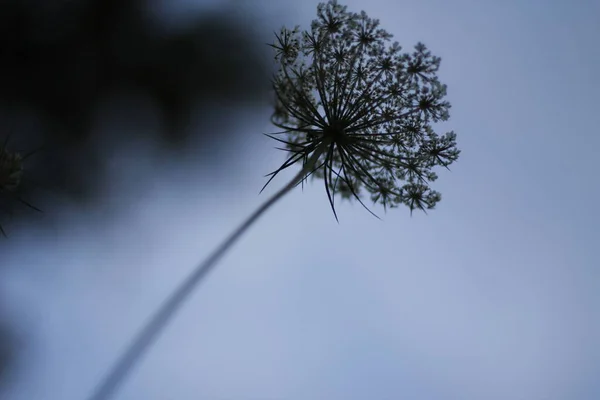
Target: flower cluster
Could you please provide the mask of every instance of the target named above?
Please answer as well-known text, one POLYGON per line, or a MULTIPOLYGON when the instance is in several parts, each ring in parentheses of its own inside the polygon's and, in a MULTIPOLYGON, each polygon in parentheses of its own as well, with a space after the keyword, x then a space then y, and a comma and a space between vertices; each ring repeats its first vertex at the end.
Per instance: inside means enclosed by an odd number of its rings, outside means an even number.
POLYGON ((276 102, 271 122, 282 131, 267 135, 283 144, 290 157, 271 175, 267 184, 281 171, 301 161, 304 166, 311 155, 320 148, 322 153, 316 164, 307 174, 322 179, 334 214, 334 198, 337 193, 343 198, 356 199, 366 208, 361 198, 366 191, 372 201, 388 208, 404 204, 411 209, 432 209, 442 196, 428 186, 438 177, 432 170, 435 166, 447 167, 458 158, 459 151, 456 147, 456 136, 452 131, 441 136, 435 133, 431 124, 449 119, 449 103, 445 100, 446 86, 440 83, 436 75, 441 61, 422 44, 417 44, 412 52, 404 54, 398 42, 391 43, 392 35, 380 28, 378 20, 369 18, 365 12, 353 13, 334 0, 318 5, 317 16, 308 31, 282 28, 273 44, 278 70, 273 79, 276 102))

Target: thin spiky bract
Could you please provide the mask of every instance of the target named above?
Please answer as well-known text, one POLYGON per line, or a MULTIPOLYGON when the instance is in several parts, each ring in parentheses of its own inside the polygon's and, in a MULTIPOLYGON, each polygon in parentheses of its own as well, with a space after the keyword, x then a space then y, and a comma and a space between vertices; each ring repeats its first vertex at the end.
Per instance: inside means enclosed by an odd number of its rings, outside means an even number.
POLYGON ((448 167, 459 155, 454 131, 438 136, 431 124, 449 119, 450 104, 442 99, 446 96, 446 86, 440 83, 436 75, 441 59, 434 56, 419 42, 412 53, 402 53, 398 42, 390 43, 392 35, 380 28, 378 20, 369 18, 365 12, 353 13, 334 0, 318 4, 317 15, 309 30, 281 28, 272 46, 279 69, 273 80, 276 103, 271 122, 283 131, 267 135, 286 145, 282 149, 290 153, 286 161, 272 173, 267 185, 279 172, 299 162, 305 163, 311 153, 326 140, 330 142, 328 150, 320 158, 317 166, 309 175, 323 179, 329 201, 337 220, 334 204, 336 194, 348 199, 356 199, 364 206, 361 196, 365 190, 374 203, 382 204, 386 208, 404 204, 411 209, 432 209, 442 196, 428 186, 438 177, 432 170, 435 166, 448 167))

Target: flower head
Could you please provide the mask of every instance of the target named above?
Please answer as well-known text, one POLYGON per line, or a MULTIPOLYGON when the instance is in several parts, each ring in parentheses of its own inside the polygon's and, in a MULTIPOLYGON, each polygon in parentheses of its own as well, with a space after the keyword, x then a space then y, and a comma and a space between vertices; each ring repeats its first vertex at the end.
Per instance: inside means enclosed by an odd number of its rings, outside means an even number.
POLYGON ((447 167, 459 157, 454 132, 441 135, 435 133, 431 124, 449 119, 449 103, 445 100, 446 86, 440 83, 436 75, 441 59, 433 56, 422 43, 417 44, 412 53, 402 53, 398 42, 390 43, 392 35, 380 28, 378 20, 369 18, 365 12, 353 13, 334 0, 318 4, 317 17, 307 31, 282 28, 272 45, 279 68, 273 79, 276 105, 271 122, 283 131, 267 135, 284 144, 289 157, 271 176, 267 184, 281 171, 301 161, 304 165, 312 153, 322 146, 326 146, 313 170, 306 174, 322 179, 333 211, 335 195, 356 199, 364 206, 361 196, 368 192, 372 201, 387 207, 407 206, 411 209, 432 209, 442 196, 428 187, 438 176, 431 170, 436 166, 447 167))

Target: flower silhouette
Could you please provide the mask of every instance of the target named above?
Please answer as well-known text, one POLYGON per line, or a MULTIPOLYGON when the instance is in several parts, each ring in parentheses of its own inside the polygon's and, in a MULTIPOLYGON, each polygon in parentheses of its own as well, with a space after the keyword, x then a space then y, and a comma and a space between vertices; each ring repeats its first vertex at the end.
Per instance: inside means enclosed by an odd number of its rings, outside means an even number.
POLYGON ((271 207, 309 176, 322 179, 334 215, 337 219, 334 203, 335 196, 357 200, 368 210, 361 198, 366 191, 372 201, 391 208, 404 203, 411 211, 432 209, 442 196, 428 186, 438 178, 432 169, 437 166, 447 167, 458 158, 459 151, 456 147, 456 136, 452 131, 441 136, 435 133, 431 124, 449 119, 450 104, 443 100, 447 89, 436 77, 441 59, 432 55, 423 44, 418 44, 412 53, 402 53, 398 43, 389 43, 392 36, 380 28, 377 20, 369 18, 365 12, 352 13, 333 0, 318 5, 317 16, 308 31, 282 28, 272 45, 279 68, 272 82, 275 95, 275 106, 271 120, 281 131, 266 135, 285 145, 280 148, 290 154, 285 162, 273 172, 263 189, 282 171, 298 163, 303 167, 287 184, 270 197, 252 213, 201 263, 196 267, 161 305, 95 390, 90 400, 108 400, 132 368, 172 318, 177 310, 216 265, 218 261, 249 228, 271 207))
POLYGON ((432 209, 442 196, 428 186, 438 178, 432 170, 435 166, 447 167, 459 157, 454 131, 439 136, 434 131, 431 124, 449 119, 450 104, 444 100, 446 88, 435 76, 441 62, 422 43, 417 44, 412 53, 402 53, 398 42, 390 43, 392 35, 380 28, 378 20, 369 18, 365 12, 352 13, 334 0, 318 5, 317 16, 308 31, 282 28, 272 45, 279 68, 273 79, 275 107, 271 122, 282 131, 266 135, 283 144, 289 158, 271 174, 265 188, 279 172, 299 162, 305 167, 310 155, 320 150, 317 163, 307 174, 323 180, 330 205, 337 220, 334 204, 336 194, 347 199, 356 199, 368 210, 361 198, 367 192, 372 201, 391 208, 403 204, 411 209, 432 209))

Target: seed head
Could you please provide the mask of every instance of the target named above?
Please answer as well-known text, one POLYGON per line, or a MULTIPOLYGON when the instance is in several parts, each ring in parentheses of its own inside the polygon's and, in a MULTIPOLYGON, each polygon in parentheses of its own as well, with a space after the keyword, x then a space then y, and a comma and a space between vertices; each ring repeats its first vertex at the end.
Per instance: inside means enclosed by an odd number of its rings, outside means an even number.
POLYGON ((361 195, 366 191, 374 203, 382 204, 386 208, 405 204, 411 211, 432 209, 442 196, 428 186, 438 177, 431 169, 437 166, 447 167, 458 158, 459 151, 456 147, 456 136, 452 131, 441 136, 435 133, 431 124, 449 119, 450 104, 444 100, 446 88, 436 77, 440 62, 422 43, 417 44, 412 53, 402 53, 398 42, 390 43, 392 35, 380 28, 378 20, 369 18, 365 12, 353 13, 334 0, 317 5, 317 17, 307 31, 283 28, 275 36, 274 48, 278 71, 272 79, 276 105, 271 122, 282 131, 267 135, 285 145, 282 149, 289 153, 287 160, 271 174, 266 186, 278 173, 300 161, 305 164, 311 154, 325 142, 327 149, 320 157, 315 168, 307 174, 323 180, 328 199, 337 220, 334 202, 336 194, 348 199, 356 199, 364 206, 361 195))

